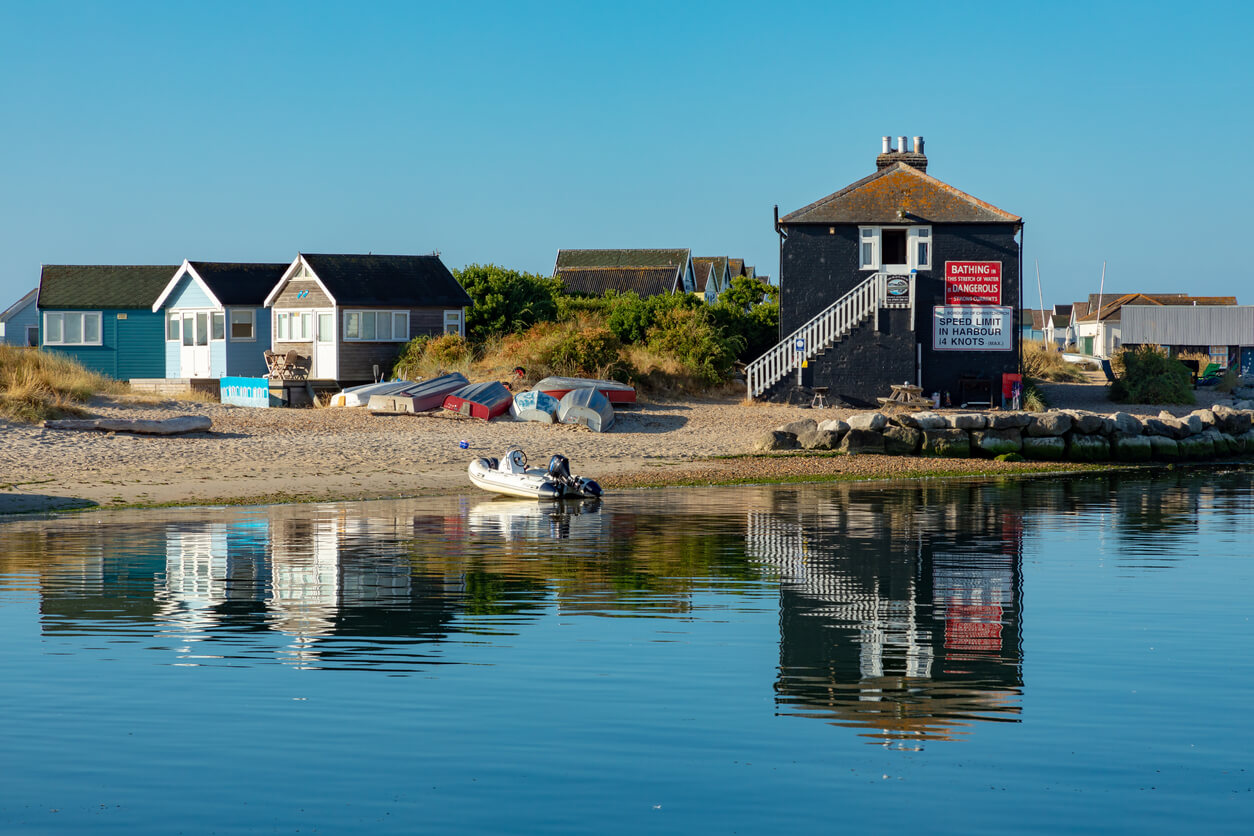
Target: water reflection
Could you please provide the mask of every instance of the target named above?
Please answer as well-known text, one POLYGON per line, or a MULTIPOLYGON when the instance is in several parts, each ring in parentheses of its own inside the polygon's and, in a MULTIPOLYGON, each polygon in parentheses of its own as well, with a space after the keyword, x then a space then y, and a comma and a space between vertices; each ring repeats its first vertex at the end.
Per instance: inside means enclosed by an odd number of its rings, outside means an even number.
MULTIPOLYGON (((1023 691, 1023 561, 1026 547, 1047 534, 1108 541, 1126 571, 1168 570, 1197 549, 1199 518, 1246 507, 1252 494, 1250 473, 1129 479, 1115 477, 996 483, 772 487, 645 492, 571 506, 475 498, 133 514, 101 513, 79 518, 0 523, 0 591, 37 593, 42 632, 48 638, 86 636, 139 645, 162 664, 255 666, 277 662, 307 669, 355 669, 407 674, 467 661, 466 646, 519 635, 527 625, 566 615, 697 620, 720 618, 736 607, 778 608, 778 667, 761 675, 774 685, 776 712, 858 729, 873 742, 905 748, 968 734, 976 722, 1018 721, 1023 691)), ((510 652, 529 652, 521 641, 510 652)))

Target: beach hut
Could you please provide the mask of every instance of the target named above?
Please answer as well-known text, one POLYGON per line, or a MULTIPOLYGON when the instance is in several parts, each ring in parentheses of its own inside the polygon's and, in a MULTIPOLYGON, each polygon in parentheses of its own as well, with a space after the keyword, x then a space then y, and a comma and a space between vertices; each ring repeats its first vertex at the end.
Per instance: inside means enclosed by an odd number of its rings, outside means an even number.
POLYGON ((273 351, 284 353, 292 350, 309 359, 312 381, 333 381, 342 386, 374 381, 389 370, 406 343, 416 336, 449 333, 464 335, 465 311, 472 301, 437 255, 363 255, 299 254, 283 273, 263 303, 271 311, 273 351))
POLYGON ((163 345, 163 315, 152 310, 154 303, 180 266, 176 265, 46 265, 42 267, 37 303, 40 316, 40 348, 71 356, 87 368, 120 380, 163 377, 165 372, 163 345))
POLYGON ((193 262, 185 260, 153 304, 152 311, 162 314, 165 324, 164 377, 171 378, 261 377, 267 374, 264 352, 270 347, 271 323, 263 302, 288 267, 287 263, 247 263, 193 262))
POLYGON ((38 346, 39 318, 36 303, 39 288, 34 288, 0 314, 0 343, 28 347, 38 346))

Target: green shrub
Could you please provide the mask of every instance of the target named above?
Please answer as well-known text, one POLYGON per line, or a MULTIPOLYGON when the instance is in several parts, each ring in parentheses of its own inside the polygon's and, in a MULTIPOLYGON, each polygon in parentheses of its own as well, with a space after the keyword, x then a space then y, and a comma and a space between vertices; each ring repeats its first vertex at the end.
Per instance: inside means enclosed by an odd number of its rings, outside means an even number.
POLYGON ((708 308, 712 321, 722 334, 729 338, 738 338, 744 343, 736 358, 743 362, 752 362, 779 341, 779 307, 777 302, 767 302, 745 309, 720 298, 716 303, 708 308))
POLYGON ((467 312, 466 323, 467 336, 473 341, 480 342, 492 336, 524 330, 539 322, 554 319, 557 313, 556 299, 561 290, 560 280, 503 268, 495 265, 472 264, 461 270, 452 271, 454 276, 474 302, 467 312))
POLYGON ((619 296, 607 298, 609 309, 606 326, 624 343, 632 344, 644 342, 647 337, 647 333, 652 324, 652 313, 648 304, 634 292, 629 292, 619 296))
POLYGON ((585 376, 601 376, 611 374, 620 364, 621 343, 609 328, 598 325, 590 325, 563 333, 553 345, 547 359, 548 365, 568 375, 585 376))
POLYGON ((1118 354, 1118 364, 1123 370, 1121 375, 1109 388, 1109 398, 1118 403, 1169 404, 1192 404, 1196 401, 1191 386, 1191 373, 1185 365, 1154 346, 1142 346, 1135 349, 1125 350, 1118 354))
POLYGON ((676 306, 656 317, 647 339, 648 347, 653 351, 672 355, 677 359, 699 379, 709 384, 721 382, 729 377, 734 361, 744 346, 743 339, 737 336, 724 337, 714 325, 708 312, 703 309, 676 306))
POLYGON ((434 376, 447 371, 467 371, 473 355, 466 340, 457 334, 444 334, 437 336, 423 335, 412 339, 401 352, 390 371, 390 377, 397 379, 412 379, 434 376))

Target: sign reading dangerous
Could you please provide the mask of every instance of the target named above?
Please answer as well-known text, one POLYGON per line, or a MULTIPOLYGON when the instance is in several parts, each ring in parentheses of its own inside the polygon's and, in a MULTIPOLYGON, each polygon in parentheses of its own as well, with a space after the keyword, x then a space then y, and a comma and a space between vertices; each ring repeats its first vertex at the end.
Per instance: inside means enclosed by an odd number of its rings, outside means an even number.
POLYGON ((946 261, 945 266, 945 305, 1000 305, 1002 301, 1002 263, 995 261, 946 261))
POLYGON ((1010 350, 1012 346, 1011 338, 1013 323, 1012 308, 1000 306, 935 306, 934 311, 934 350, 964 350, 985 351, 1010 350))

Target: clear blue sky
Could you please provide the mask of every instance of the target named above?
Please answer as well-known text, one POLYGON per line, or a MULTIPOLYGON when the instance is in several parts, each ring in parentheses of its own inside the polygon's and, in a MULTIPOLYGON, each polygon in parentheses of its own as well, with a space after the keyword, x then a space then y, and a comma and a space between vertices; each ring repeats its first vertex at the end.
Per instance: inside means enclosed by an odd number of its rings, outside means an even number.
MULTIPOLYGON (((484 261, 547 274, 561 247, 691 247, 695 254, 731 254, 779 276, 771 207, 791 211, 872 172, 880 135, 923 135, 935 176, 1026 219, 1026 265, 1039 259, 1047 306, 1096 292, 1103 259, 1108 261, 1107 289, 1231 294, 1254 304, 1253 267, 1242 257, 1254 247, 1250 216, 1240 203, 1253 192, 1254 4, 1177 3, 657 3, 67 3, 2 1, 0 18, 0 309, 36 284, 40 263, 177 263, 183 260, 289 261, 298 252, 441 252, 451 268, 484 261)), ((1024 303, 1036 305, 1034 282, 1024 303)))

